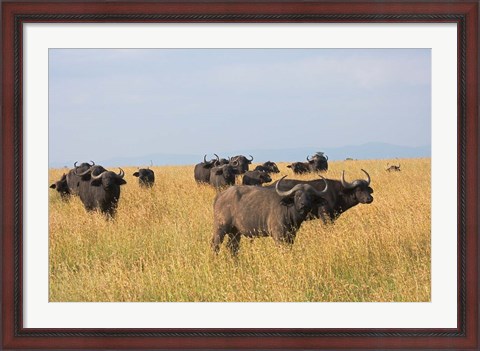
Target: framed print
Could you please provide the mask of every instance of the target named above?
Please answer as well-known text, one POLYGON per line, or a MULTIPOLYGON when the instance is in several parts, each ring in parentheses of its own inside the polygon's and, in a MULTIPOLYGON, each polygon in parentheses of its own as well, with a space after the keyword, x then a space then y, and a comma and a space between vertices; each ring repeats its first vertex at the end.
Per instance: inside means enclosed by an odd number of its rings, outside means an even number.
POLYGON ((35 2, 7 1, 2 3, 3 50, 2 169, 2 347, 6 349, 36 348, 201 349, 351 349, 478 349, 478 1, 450 1, 257 2, 35 2))

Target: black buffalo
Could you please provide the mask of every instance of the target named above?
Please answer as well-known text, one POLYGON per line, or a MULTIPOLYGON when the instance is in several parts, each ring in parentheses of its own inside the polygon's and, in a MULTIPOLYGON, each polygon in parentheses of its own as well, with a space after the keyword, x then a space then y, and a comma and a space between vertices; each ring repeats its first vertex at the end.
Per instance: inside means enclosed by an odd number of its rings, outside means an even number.
POLYGON ((133 173, 133 177, 134 176, 139 178, 139 185, 143 187, 152 187, 154 184, 155 180, 155 176, 154 171, 148 168, 147 169, 143 168, 133 173))
POLYGON ((54 189, 61 195, 62 199, 67 199, 71 195, 78 195, 78 191, 80 183, 80 178, 77 174, 77 172, 83 172, 87 170, 96 164, 91 160, 92 164, 87 163, 83 163, 77 166, 78 161, 74 163, 74 168, 69 170, 66 174, 64 173, 61 179, 50 185, 50 188, 54 189))
POLYGON ((295 174, 303 174, 311 172, 310 166, 309 162, 295 162, 287 166, 287 168, 291 168, 295 174))
POLYGON ((242 234, 247 237, 263 237, 270 236, 278 243, 294 244, 296 233, 314 206, 324 201, 323 196, 329 190, 327 185, 322 192, 307 184, 299 184, 286 191, 281 191, 279 188, 282 178, 274 189, 261 187, 243 186, 234 186, 218 194, 214 202, 214 228, 211 244, 214 252, 218 252, 226 234, 230 237, 227 244, 233 256, 238 253, 241 238, 242 234))
MULTIPOLYGON (((359 204, 370 204, 373 200, 372 194, 373 190, 370 186, 371 179, 368 173, 362 169, 368 180, 358 179, 350 183, 345 180, 343 170, 341 180, 325 179, 327 180, 312 180, 308 181, 300 180, 285 180, 280 187, 283 191, 292 187, 298 184, 309 184, 319 191, 323 191, 327 183, 328 185, 328 190, 324 196, 327 201, 316 208, 312 212, 313 218, 320 218, 325 222, 334 221, 343 213, 349 209, 359 204)), ((276 187, 277 183, 267 186, 270 188, 276 187)))
POLYGON ((249 164, 251 164, 253 160, 253 156, 249 155, 251 159, 249 159, 242 155, 236 155, 238 156, 231 157, 230 160, 230 164, 231 164, 236 161, 237 165, 237 167, 236 165, 239 174, 242 174, 249 170, 249 164))
POLYGON ((207 185, 210 181, 210 172, 213 167, 215 167, 216 162, 218 162, 218 157, 217 155, 217 159, 213 159, 209 161, 206 160, 206 154, 204 157, 204 162, 195 165, 194 172, 194 177, 196 182, 199 183, 207 183, 207 185))
POLYGON ((235 160, 229 164, 213 167, 210 171, 210 185, 214 186, 215 188, 219 188, 235 184, 236 175, 238 174, 238 170, 235 160))
POLYGON ((392 165, 385 170, 388 172, 397 172, 401 171, 400 167, 400 163, 398 166, 392 165))
POLYGON ((328 169, 328 156, 321 152, 317 152, 315 155, 310 158, 307 155, 307 160, 309 164, 309 168, 311 172, 323 171, 327 171, 328 169))
POLYGON ((126 184, 126 181, 123 179, 125 174, 121 168, 118 174, 107 170, 100 166, 94 166, 81 174, 82 180, 80 183, 79 194, 81 200, 86 210, 91 211, 98 209, 103 213, 111 217, 114 217, 120 197, 120 186, 126 184))
POLYGON ((268 173, 278 173, 280 172, 277 165, 274 162, 268 161, 258 166, 253 170, 258 171, 260 171, 268 173))
POLYGON ((272 180, 269 174, 265 172, 256 170, 254 171, 248 171, 243 175, 242 184, 245 185, 256 185, 260 186, 265 183, 271 182, 272 180))

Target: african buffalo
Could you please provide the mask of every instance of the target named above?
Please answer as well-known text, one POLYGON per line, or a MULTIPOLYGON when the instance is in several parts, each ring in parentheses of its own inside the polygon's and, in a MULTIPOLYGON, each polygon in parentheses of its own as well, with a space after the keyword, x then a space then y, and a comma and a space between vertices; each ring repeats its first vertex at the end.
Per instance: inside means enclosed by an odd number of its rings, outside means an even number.
POLYGON ((92 164, 87 163, 83 163, 77 166, 77 162, 74 163, 74 168, 69 170, 68 173, 64 174, 60 180, 50 185, 50 188, 54 189, 61 195, 62 199, 67 199, 71 195, 78 195, 78 191, 80 179, 81 178, 77 176, 76 172, 82 172, 88 169, 96 164, 91 160, 92 164))
POLYGON ((282 243, 294 244, 296 233, 314 206, 324 201, 323 197, 328 191, 328 184, 322 192, 307 184, 299 184, 286 191, 281 191, 279 187, 283 178, 279 181, 274 189, 261 187, 243 186, 233 186, 218 194, 214 201, 214 229, 211 243, 213 251, 217 253, 227 233, 229 237, 227 246, 234 257, 238 252, 242 234, 247 237, 262 237, 271 236, 277 244, 282 243))
MULTIPOLYGON (((333 222, 344 212, 360 203, 366 204, 370 204, 373 200, 372 194, 373 190, 370 186, 371 179, 368 173, 362 169, 367 176, 367 180, 359 179, 350 183, 344 180, 344 170, 340 181, 331 179, 306 181, 302 180, 286 180, 279 185, 280 189, 285 190, 289 189, 298 184, 309 184, 319 191, 323 191, 326 183, 328 185, 328 190, 324 196, 326 202, 315 208, 312 212, 314 218, 321 218, 325 223, 329 220, 333 222)), ((276 186, 279 182, 275 182, 267 187, 272 188, 276 186)))
POLYGON ((155 176, 154 171, 148 168, 147 169, 143 168, 133 173, 133 177, 134 176, 139 178, 139 185, 143 187, 152 187, 154 184, 155 180, 155 176))
POLYGON ((254 171, 249 171, 245 172, 243 176, 242 183, 244 185, 256 185, 260 186, 264 183, 267 183, 272 181, 272 180, 268 173, 261 171, 256 170, 254 171))
POLYGON ((268 161, 258 166, 253 170, 256 171, 260 171, 268 173, 278 173, 280 172, 277 166, 274 162, 268 161))
POLYGON ((295 174, 301 174, 308 173, 311 171, 310 168, 310 164, 307 162, 295 162, 287 166, 287 168, 291 168, 295 174))
POLYGON ((321 152, 317 152, 315 155, 310 158, 307 155, 307 160, 309 164, 309 167, 311 172, 324 171, 328 170, 328 156, 321 152))
POLYGON ((215 163, 219 161, 218 157, 217 155, 217 159, 213 159, 209 161, 206 160, 206 154, 204 157, 204 162, 195 165, 194 172, 194 177, 196 182, 199 183, 209 183, 210 181, 210 174, 211 168, 215 167, 215 163))
POLYGON ((397 172, 401 171, 400 167, 400 163, 398 166, 393 165, 387 168, 386 171, 389 172, 397 172))
POLYGON ((235 160, 232 163, 225 165, 214 167, 210 171, 210 185, 215 186, 213 187, 220 188, 226 186, 235 184, 235 178, 238 173, 238 169, 235 160))
POLYGON ((111 171, 105 170, 97 175, 93 173, 99 170, 98 166, 92 166, 90 170, 83 174, 82 179, 86 178, 88 173, 90 180, 83 180, 80 182, 79 195, 82 202, 87 211, 92 211, 98 209, 103 213, 112 217, 114 216, 117 208, 120 195, 120 186, 126 184, 124 178, 125 173, 120 167, 120 172, 117 174, 111 171))
POLYGON ((242 155, 238 155, 230 158, 230 163, 235 162, 237 162, 237 166, 238 174, 242 174, 249 170, 249 164, 251 164, 253 160, 253 156, 249 155, 250 157, 250 159, 248 159, 244 156, 242 155))

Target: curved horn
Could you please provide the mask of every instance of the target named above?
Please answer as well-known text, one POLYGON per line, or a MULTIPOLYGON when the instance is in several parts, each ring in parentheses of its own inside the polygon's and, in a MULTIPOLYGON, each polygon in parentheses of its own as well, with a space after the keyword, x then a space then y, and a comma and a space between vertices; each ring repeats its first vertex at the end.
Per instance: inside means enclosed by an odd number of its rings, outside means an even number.
POLYGON ((308 162, 309 161, 310 161, 308 154, 306 158, 308 162))
POLYGON ((74 174, 77 176, 81 176, 85 175, 90 172, 91 172, 93 166, 91 167, 85 171, 79 174, 80 173, 76 173, 76 169, 74 170, 74 174))
POLYGON ((219 160, 219 156, 217 154, 213 154, 216 156, 217 160, 218 162, 219 160))
POLYGON ((74 167, 76 170, 77 166, 78 161, 75 161, 74 163, 74 167))
POLYGON ((324 156, 326 160, 327 162, 328 160, 328 156, 324 154, 324 156))
POLYGON ((275 186, 275 189, 278 195, 282 197, 287 197, 289 196, 298 190, 302 188, 304 184, 298 184, 296 185, 291 189, 287 191, 283 191, 279 190, 279 185, 284 178, 287 177, 286 175, 279 179, 275 186))
POLYGON ((205 153, 204 158, 204 163, 207 163, 206 158, 207 155, 205 153))
POLYGON ((346 189, 350 189, 354 188, 355 185, 352 183, 346 182, 344 178, 344 172, 345 172, 343 169, 342 174, 341 181, 342 187, 343 185, 346 189))
POLYGON ((91 160, 90 163, 91 161, 91 165, 89 166, 94 166, 95 164, 95 162, 91 160))
POLYGON ((237 167, 239 164, 238 160, 234 160, 233 162, 232 160, 232 166, 237 167))
POLYGON ((316 196, 321 197, 327 193, 328 189, 328 184, 327 179, 320 175, 320 178, 324 180, 325 184, 325 188, 321 191, 318 190, 312 186, 312 190, 315 194, 316 196))
POLYGON ((371 181, 369 174, 363 169, 360 169, 366 174, 367 178, 367 186, 369 186, 371 181))
POLYGON ((120 172, 117 174, 120 178, 124 178, 125 172, 119 167, 120 172))
POLYGON ((103 172, 96 176, 92 175, 91 176, 92 180, 94 180, 98 179, 102 177, 104 173, 105 173, 109 172, 107 170, 103 172))
POLYGON ((249 155, 251 159, 248 161, 253 161, 253 156, 251 155, 249 155))

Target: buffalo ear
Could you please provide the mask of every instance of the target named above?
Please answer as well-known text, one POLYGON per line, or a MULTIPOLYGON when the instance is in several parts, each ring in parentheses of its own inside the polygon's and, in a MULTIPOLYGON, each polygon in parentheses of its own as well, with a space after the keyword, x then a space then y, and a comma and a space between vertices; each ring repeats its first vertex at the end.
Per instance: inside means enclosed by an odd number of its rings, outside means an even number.
POLYGON ((95 186, 100 186, 102 183, 102 178, 100 177, 99 179, 95 179, 90 182, 90 185, 95 186))
POLYGON ((118 185, 123 185, 128 183, 122 178, 117 178, 116 183, 118 185))
POLYGON ((48 188, 55 189, 56 189, 56 184, 55 183, 49 186, 51 187, 48 188))
POLYGON ((136 172, 132 174, 134 175, 132 176, 139 177, 139 172, 136 172))

